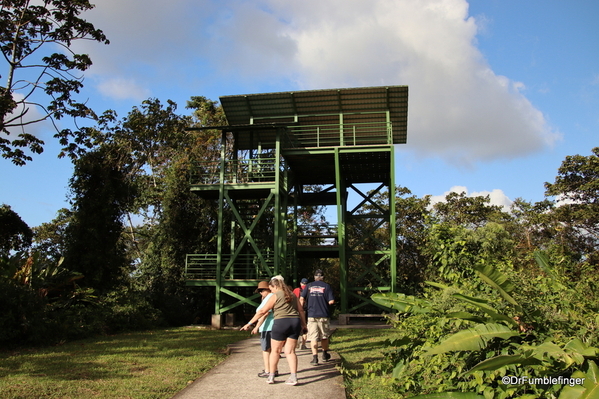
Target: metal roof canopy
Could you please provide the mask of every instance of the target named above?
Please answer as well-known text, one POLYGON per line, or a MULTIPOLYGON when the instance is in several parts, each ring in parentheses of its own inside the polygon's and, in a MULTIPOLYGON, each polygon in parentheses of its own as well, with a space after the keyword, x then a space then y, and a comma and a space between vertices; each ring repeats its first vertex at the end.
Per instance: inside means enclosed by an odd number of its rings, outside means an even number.
MULTIPOLYGON (((382 86, 375 87, 332 89, 225 96, 219 98, 225 112, 231 131, 235 132, 237 147, 242 150, 253 149, 259 144, 264 148, 272 148, 275 142, 276 126, 292 126, 300 129, 304 126, 351 125, 392 122, 392 144, 405 144, 407 140, 408 86, 382 86)), ((361 145, 380 144, 380 141, 369 143, 368 135, 364 135, 361 145)), ((286 132, 290 140, 294 140, 292 129, 286 132)))

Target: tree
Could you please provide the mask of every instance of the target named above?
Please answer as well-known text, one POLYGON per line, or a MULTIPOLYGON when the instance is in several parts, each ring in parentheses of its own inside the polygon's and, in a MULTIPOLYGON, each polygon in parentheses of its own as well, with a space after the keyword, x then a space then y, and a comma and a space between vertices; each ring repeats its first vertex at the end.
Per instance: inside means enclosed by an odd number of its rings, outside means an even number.
MULTIPOLYGON (((431 227, 430 219, 430 195, 419 198, 412 194, 407 187, 397 186, 395 190, 396 230, 397 273, 399 290, 404 293, 414 293, 418 291, 426 269, 426 265, 430 263, 430 259, 424 252, 428 232, 431 227)), ((388 211, 389 195, 387 190, 372 197, 378 208, 388 211)), ((385 240, 389 235, 389 227, 387 223, 378 228, 378 236, 380 240, 385 240)), ((367 211, 374 210, 374 206, 366 206, 367 211)))
POLYGON ((171 325, 189 324, 202 315, 207 321, 210 309, 205 306, 207 295, 213 295, 213 290, 195 287, 186 287, 184 272, 185 258, 187 253, 215 253, 217 229, 218 206, 215 202, 202 199, 189 190, 188 178, 191 161, 182 153, 166 172, 162 204, 163 210, 160 215, 159 223, 148 230, 151 235, 144 249, 144 261, 140 266, 137 281, 138 288, 145 292, 155 307, 161 310, 171 325))
POLYGON ((599 146, 592 149, 593 155, 585 156, 579 155, 567 156, 558 170, 558 175, 554 183, 545 183, 546 193, 547 196, 560 196, 561 198, 569 200, 578 204, 588 204, 599 205, 599 146))
POLYGON ((504 219, 506 216, 498 205, 490 205, 490 199, 489 195, 483 196, 468 197, 464 192, 459 193, 451 192, 446 196, 445 201, 436 203, 433 207, 436 215, 441 221, 473 228, 479 227, 490 221, 497 221, 497 219, 504 219))
POLYGON ((126 178, 127 174, 120 165, 125 165, 128 154, 124 154, 113 146, 105 146, 96 151, 90 152, 76 161, 74 175, 70 181, 73 208, 70 222, 65 231, 65 259, 63 264, 66 269, 82 273, 85 278, 81 280, 81 286, 107 291, 116 287, 127 274, 129 264, 121 238, 123 231, 123 213, 132 197, 131 186, 126 178))
POLYGON ((557 218, 562 224, 562 229, 576 234, 576 239, 570 243, 580 251, 581 258, 588 258, 592 264, 599 261, 599 147, 594 147, 592 151, 593 155, 585 156, 579 155, 567 156, 558 170, 558 175, 553 183, 545 183, 546 196, 556 196, 558 201, 555 211, 557 218))
POLYGON ((79 14, 95 7, 86 0, 2 0, 0 7, 0 48, 7 64, 5 80, 5 86, 0 86, 0 141, 2 156, 17 165, 23 165, 33 158, 22 149, 38 154, 43 151, 44 142, 31 132, 32 125, 47 120, 51 121, 56 131, 55 136, 63 147, 60 157, 67 155, 74 159, 83 153, 81 146, 89 145, 86 129, 71 130, 58 128, 57 121, 65 117, 82 118, 95 118, 94 112, 84 103, 77 101, 73 95, 78 93, 83 86, 83 76, 76 74, 87 70, 93 63, 87 54, 76 54, 70 49, 74 40, 90 40, 110 44, 103 32, 84 19, 79 18, 79 14), (5 137, 17 133, 17 138, 11 140, 5 137), (49 102, 44 101, 42 92, 49 98, 49 102))
POLYGON ((72 219, 72 212, 65 208, 61 208, 57 213, 55 219, 48 223, 43 223, 39 226, 33 228, 34 237, 33 244, 33 250, 42 254, 46 258, 50 260, 54 263, 58 263, 63 256, 65 249, 65 231, 72 219))
MULTIPOLYGON (((203 130, 191 133, 185 130, 190 125, 203 127, 207 124, 225 125, 223 109, 215 102, 202 97, 193 97, 186 108, 194 110, 192 118, 175 114, 178 105, 169 100, 165 105, 157 99, 147 99, 139 106, 135 107, 121 120, 117 120, 113 112, 107 112, 99 118, 99 123, 92 133, 94 151, 78 161, 77 165, 93 153, 104 154, 90 159, 87 167, 91 167, 93 162, 104 164, 103 168, 117 172, 127 188, 118 204, 119 208, 106 221, 117 219, 128 224, 126 230, 121 223, 121 236, 119 242, 112 238, 111 242, 126 253, 128 259, 134 266, 130 275, 137 291, 162 311, 171 323, 191 322, 194 310, 190 310, 190 305, 201 308, 201 301, 196 299, 192 305, 190 298, 202 294, 196 289, 186 288, 184 284, 184 266, 186 254, 194 251, 211 252, 216 250, 195 249, 204 246, 214 246, 215 226, 217 206, 199 198, 189 190, 189 173, 195 161, 216 159, 220 153, 218 132, 203 130)), ((95 200, 90 191, 77 189, 73 191, 77 204, 91 204, 95 200)), ((105 208, 117 206, 109 193, 102 200, 99 193, 95 195, 96 202, 107 201, 105 208)), ((84 223, 77 215, 82 208, 78 206, 74 211, 71 224, 84 223)), ((93 226, 95 222, 91 216, 100 214, 101 210, 94 213, 84 212, 87 216, 85 223, 93 226)), ((76 179, 87 186, 85 175, 78 171, 76 179)), ((65 263, 74 266, 66 256, 65 263)), ((102 174, 102 168, 98 165, 98 173, 102 174)), ((67 231, 74 231, 74 227, 69 227, 67 231)))
POLYGON ((10 206, 3 204, 0 208, 0 255, 8 255, 10 251, 22 251, 28 248, 32 244, 33 233, 29 227, 20 217, 17 213, 12 210, 10 206))
POLYGON ((430 263, 430 259, 424 252, 424 248, 427 238, 427 234, 430 228, 430 196, 426 196, 419 198, 412 194, 410 190, 404 187, 396 187, 396 197, 395 202, 396 212, 397 254, 398 276, 401 280, 401 284, 405 286, 403 292, 416 292, 418 285, 422 282, 423 274, 426 264, 430 263))
POLYGON ((126 244, 131 257, 138 264, 142 262, 146 254, 145 247, 150 244, 153 226, 159 223, 162 211, 165 186, 165 172, 179 155, 188 151, 194 144, 194 137, 186 132, 185 128, 191 123, 192 118, 176 115, 177 104, 169 100, 165 106, 157 99, 148 99, 132 109, 125 118, 117 121, 114 113, 108 111, 100 117, 98 125, 93 133, 95 148, 99 149, 111 146, 123 154, 129 154, 123 163, 115 166, 124 172, 132 189, 130 193, 135 195, 127 203, 127 208, 122 210, 128 224, 126 244))

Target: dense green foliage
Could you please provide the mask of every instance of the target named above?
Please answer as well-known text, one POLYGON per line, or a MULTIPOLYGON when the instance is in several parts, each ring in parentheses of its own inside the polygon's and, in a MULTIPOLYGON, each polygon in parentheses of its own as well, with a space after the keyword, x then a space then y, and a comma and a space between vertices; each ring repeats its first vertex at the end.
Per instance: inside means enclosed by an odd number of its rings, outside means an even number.
MULTIPOLYGON (((363 371, 388 389, 389 396, 429 398, 592 398, 599 389, 599 304, 597 268, 598 220, 595 216, 599 179, 598 148, 594 148, 593 155, 568 157, 559 170, 555 184, 547 184, 547 195, 571 200, 555 203, 548 200, 533 204, 518 199, 508 213, 488 204, 488 198, 468 198, 463 195, 451 194, 446 201, 422 210, 425 215, 416 230, 423 237, 414 249, 425 262, 420 263, 421 271, 404 281, 403 293, 375 294, 372 299, 390 310, 390 322, 397 331, 397 338, 388 341, 385 360, 366 364, 363 371)), ((396 200, 396 204, 405 204, 405 191, 396 200)), ((398 243, 406 232, 399 229, 398 243)))
POLYGON ((0 317, 2 329, 1 344, 49 343, 96 334, 151 327, 164 324, 179 325, 209 321, 210 308, 204 305, 214 292, 185 287, 183 271, 185 256, 188 252, 213 250, 217 205, 201 199, 189 191, 189 170, 193 161, 216 156, 215 133, 209 131, 191 135, 184 130, 189 126, 203 126, 204 122, 224 124, 223 112, 217 104, 202 97, 194 97, 188 104, 193 114, 187 118, 176 114, 176 105, 169 101, 165 107, 157 100, 147 100, 119 122, 113 112, 107 112, 91 135, 94 145, 89 152, 75 161, 75 171, 70 183, 71 209, 61 210, 55 220, 35 228, 33 243, 31 230, 7 206, 2 232, 3 255, 0 266, 0 288, 3 306, 11 310, 0 317))

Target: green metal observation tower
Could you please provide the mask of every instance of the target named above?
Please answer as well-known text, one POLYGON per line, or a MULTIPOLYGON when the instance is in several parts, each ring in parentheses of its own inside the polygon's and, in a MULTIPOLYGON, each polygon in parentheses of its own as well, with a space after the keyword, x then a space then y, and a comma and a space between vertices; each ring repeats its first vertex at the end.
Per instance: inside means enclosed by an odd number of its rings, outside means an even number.
POLYGON ((219 97, 229 125, 212 128, 222 131, 220 160, 200 162, 191 177, 191 190, 201 197, 218 201, 219 206, 217 246, 216 253, 186 255, 186 285, 191 286, 206 286, 215 288, 213 325, 221 327, 223 315, 244 304, 258 305, 253 291, 258 282, 279 274, 284 275, 288 283, 297 283, 297 266, 303 258, 339 258, 340 302, 341 314, 354 313, 364 306, 375 304, 369 298, 373 292, 396 291, 396 268, 395 209, 393 200, 383 207, 372 199, 388 190, 388 198, 395 198, 394 145, 407 143, 408 89, 407 85, 302 91, 228 96, 219 97), (306 205, 334 207, 337 218, 336 225, 323 228, 299 225, 298 209, 306 205), (381 231, 388 232, 388 237, 380 237, 381 231), (362 188, 365 183, 371 188, 367 191, 362 188))

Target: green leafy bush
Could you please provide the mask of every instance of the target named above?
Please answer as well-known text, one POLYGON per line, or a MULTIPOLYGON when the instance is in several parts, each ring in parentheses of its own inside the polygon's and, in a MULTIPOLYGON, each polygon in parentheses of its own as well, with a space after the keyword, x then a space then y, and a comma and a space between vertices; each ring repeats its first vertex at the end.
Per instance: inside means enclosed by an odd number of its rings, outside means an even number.
POLYGON ((111 333, 126 331, 144 330, 154 328, 165 324, 162 312, 152 307, 149 302, 138 293, 126 290, 119 290, 108 294, 103 298, 102 303, 104 316, 101 322, 104 332, 111 333))
POLYGON ((550 265, 549 258, 541 252, 535 256, 542 274, 516 270, 507 262, 490 263, 472 243, 462 242, 452 246, 462 252, 469 245, 470 256, 461 258, 461 266, 449 261, 441 274, 448 284, 430 283, 420 298, 391 293, 373 295, 374 301, 398 312, 389 320, 400 333, 400 338, 389 341, 386 360, 367 367, 402 397, 452 397, 461 398, 460 393, 491 399, 514 398, 584 398, 599 389, 599 382, 596 363, 599 356, 598 334, 599 321, 596 294, 596 277, 591 275, 575 282, 568 280, 561 270, 550 265), (568 378, 584 378, 584 384, 572 385, 563 382, 568 378), (527 377, 528 381, 514 379, 514 377, 527 377), (458 267, 467 271, 461 272, 451 269, 458 267), (533 379, 541 383, 529 383, 533 379), (552 382, 551 378, 561 378, 552 382))

